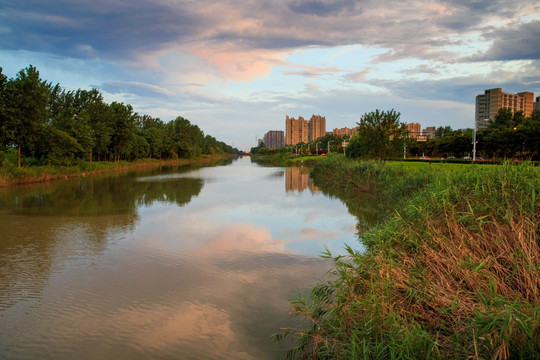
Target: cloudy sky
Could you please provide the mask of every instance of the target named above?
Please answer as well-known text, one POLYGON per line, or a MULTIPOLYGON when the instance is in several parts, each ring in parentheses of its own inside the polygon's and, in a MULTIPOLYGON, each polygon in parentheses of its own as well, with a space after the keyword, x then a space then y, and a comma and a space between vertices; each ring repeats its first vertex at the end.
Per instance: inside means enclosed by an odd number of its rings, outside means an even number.
POLYGON ((137 112, 169 120, 181 115, 209 134, 240 149, 248 150, 269 130, 285 130, 285 115, 309 118, 313 114, 327 116, 327 132, 337 127, 353 127, 362 114, 378 109, 399 111, 403 122, 420 122, 423 127, 447 125, 457 128, 473 127, 474 118, 474 96, 489 88, 502 87, 505 92, 533 91, 540 96, 540 3, 536 0, 271 0, 47 0, 0 0, 0 66, 9 78, 30 64, 38 68, 42 78, 70 89, 100 89, 107 102, 117 101, 132 104, 137 112))

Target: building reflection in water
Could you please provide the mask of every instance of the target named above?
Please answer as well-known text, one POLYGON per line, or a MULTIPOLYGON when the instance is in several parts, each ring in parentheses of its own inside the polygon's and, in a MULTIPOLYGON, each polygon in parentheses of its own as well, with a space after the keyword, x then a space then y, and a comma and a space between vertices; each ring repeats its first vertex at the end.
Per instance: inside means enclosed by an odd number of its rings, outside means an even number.
POLYGON ((314 194, 320 192, 320 189, 314 185, 312 180, 309 176, 309 170, 304 167, 286 167, 286 192, 293 192, 295 191, 302 192, 306 189, 308 189, 314 194))

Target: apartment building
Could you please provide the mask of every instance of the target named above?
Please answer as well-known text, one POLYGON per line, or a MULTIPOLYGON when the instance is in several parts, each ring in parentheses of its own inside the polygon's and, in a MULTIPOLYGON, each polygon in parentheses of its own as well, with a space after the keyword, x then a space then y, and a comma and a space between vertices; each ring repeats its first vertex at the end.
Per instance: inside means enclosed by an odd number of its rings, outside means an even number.
POLYGON ((286 124, 285 145, 295 145, 301 142, 307 143, 317 139, 326 135, 326 118, 319 115, 313 115, 309 121, 300 116, 296 119, 288 116, 286 116, 286 124))
POLYGON ((286 116, 286 130, 285 141, 286 145, 295 145, 301 142, 308 143, 308 121, 304 119, 304 118, 300 116, 296 119, 292 117, 286 116))
POLYGON ((433 127, 426 127, 426 128, 422 130, 422 135, 423 135, 428 139, 432 139, 436 137, 436 127, 432 126, 433 127))
POLYGON ((285 147, 285 141, 284 132, 281 130, 272 130, 267 132, 264 136, 264 143, 267 148, 281 148, 285 147))
POLYGON ((540 111, 540 96, 538 97, 537 97, 533 107, 535 111, 540 111))
POLYGON ((312 116, 308 123, 308 141, 312 141, 325 136, 326 134, 326 121, 325 117, 321 117, 320 115, 312 115, 312 116))
POLYGON ((427 136, 422 133, 421 128, 421 124, 419 123, 410 123, 408 124, 407 125, 408 137, 414 139, 418 141, 427 141, 427 136))
POLYGON ((357 129, 356 127, 351 129, 347 127, 343 127, 345 128, 334 128, 332 134, 335 135, 339 136, 343 135, 352 136, 357 134, 357 129))
POLYGON ((533 111, 534 105, 534 92, 521 92, 516 94, 504 93, 501 88, 487 89, 484 93, 476 96, 475 121, 475 125, 476 129, 486 128, 491 120, 493 120, 498 112, 500 108, 508 108, 514 113, 520 111, 524 112, 525 117, 530 117, 533 111))

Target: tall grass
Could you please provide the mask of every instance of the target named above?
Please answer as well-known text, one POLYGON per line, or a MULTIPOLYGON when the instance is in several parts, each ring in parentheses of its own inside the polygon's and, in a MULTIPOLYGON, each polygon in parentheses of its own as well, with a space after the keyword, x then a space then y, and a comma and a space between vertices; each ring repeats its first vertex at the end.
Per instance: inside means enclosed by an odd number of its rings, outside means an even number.
POLYGON ((333 279, 314 287, 309 297, 292 300, 293 315, 309 320, 311 326, 303 329, 286 329, 277 338, 292 336, 298 345, 289 353, 289 357, 329 359, 403 359, 434 358, 479 359, 540 358, 540 203, 537 198, 540 191, 540 169, 531 165, 473 166, 456 167, 448 171, 435 168, 410 169, 402 165, 375 163, 360 163, 343 159, 330 159, 335 171, 322 170, 331 163, 323 163, 314 171, 329 176, 325 181, 339 181, 363 191, 378 191, 382 197, 394 196, 398 207, 390 219, 361 236, 369 249, 363 254, 349 248, 347 257, 334 257, 333 279), (403 194, 400 202, 397 194, 403 194))

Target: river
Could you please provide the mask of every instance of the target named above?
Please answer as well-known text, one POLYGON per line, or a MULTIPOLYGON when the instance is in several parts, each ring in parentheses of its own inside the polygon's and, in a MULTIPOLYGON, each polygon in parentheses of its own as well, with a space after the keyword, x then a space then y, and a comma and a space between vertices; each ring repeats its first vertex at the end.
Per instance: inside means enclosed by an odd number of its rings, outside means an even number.
POLYGON ((281 345, 273 342, 271 336, 283 327, 299 325, 289 317, 289 299, 327 276, 331 261, 318 256, 327 248, 336 254, 344 253, 344 243, 360 249, 355 227, 358 220, 341 201, 327 196, 314 186, 304 168, 260 167, 244 157, 225 165, 202 167, 170 166, 21 187, 0 189, 0 359, 278 359, 282 357, 281 345))

